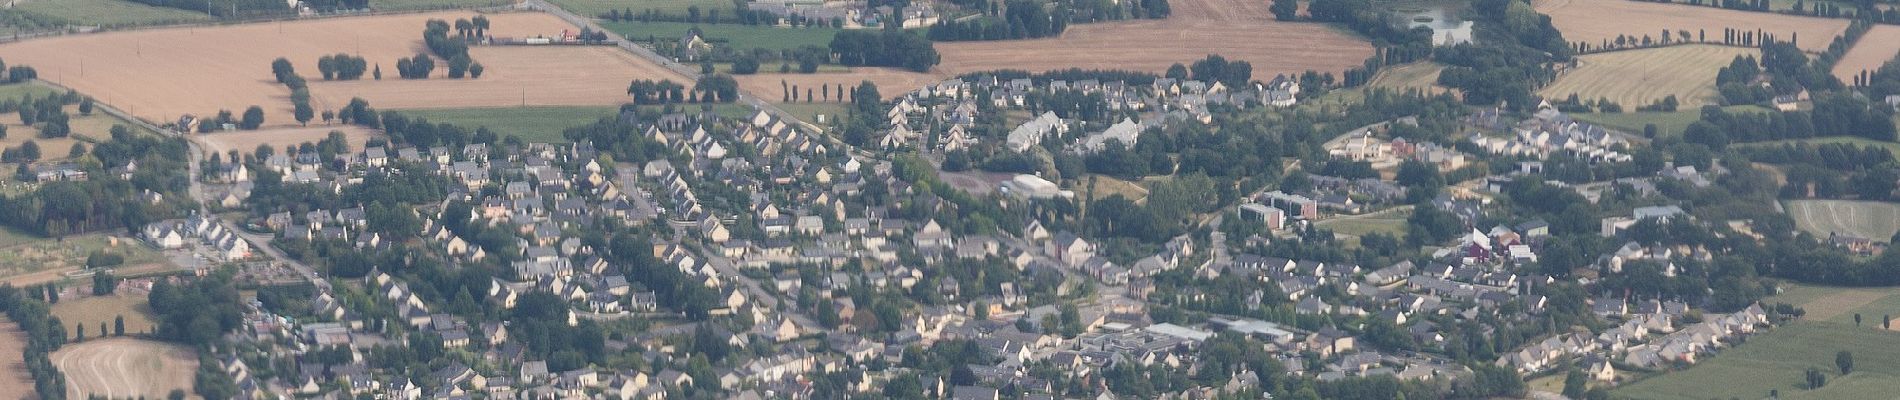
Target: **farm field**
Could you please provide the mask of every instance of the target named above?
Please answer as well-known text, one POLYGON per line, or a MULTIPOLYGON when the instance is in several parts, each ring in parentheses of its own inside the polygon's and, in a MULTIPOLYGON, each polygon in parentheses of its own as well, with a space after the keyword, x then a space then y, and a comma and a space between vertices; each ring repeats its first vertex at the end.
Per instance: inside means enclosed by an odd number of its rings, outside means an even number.
POLYGON ((1389 67, 1381 70, 1367 85, 1368 87, 1389 89, 1397 91, 1403 91, 1415 89, 1435 93, 1449 90, 1438 85, 1437 81, 1445 66, 1434 62, 1419 62, 1389 67))
POLYGON ((616 107, 596 106, 569 106, 565 107, 529 107, 420 110, 403 110, 403 115, 424 118, 433 123, 447 123, 473 130, 479 127, 487 127, 499 136, 516 135, 528 142, 539 142, 558 143, 568 141, 562 134, 567 128, 591 124, 598 119, 617 116, 620 110, 616 107))
POLYGON ((77 25, 113 27, 189 23, 213 21, 215 17, 204 13, 175 8, 154 6, 122 0, 34 0, 13 3, 13 10, 50 18, 77 25))
MULTIPOLYGON (((1676 112, 1636 112, 1614 113, 1579 113, 1567 114, 1575 119, 1624 131, 1632 134, 1641 135, 1646 125, 1657 124, 1659 137, 1678 135, 1689 125, 1700 119, 1700 109, 1680 109, 1676 112)), ((1746 111, 1767 112, 1767 109, 1753 105, 1723 106, 1726 112, 1742 112, 1746 111)))
POLYGON ((50 356, 52 361, 68 378, 68 398, 87 398, 90 394, 112 398, 139 397, 148 398, 164 398, 170 390, 181 389, 190 392, 194 373, 198 369, 197 354, 189 348, 160 342, 129 338, 111 338, 67 344, 50 356))
POLYGON ((1818 237, 1825 238, 1831 233, 1848 234, 1883 242, 1893 236, 1896 231, 1900 231, 1900 204, 1870 201, 1832 200, 1785 200, 1785 210, 1795 221, 1798 228, 1818 237))
POLYGON ((101 323, 111 326, 117 316, 125 316, 127 335, 150 333, 154 327, 146 297, 142 292, 136 294, 125 293, 103 296, 91 296, 88 288, 71 286, 62 294, 61 301, 52 307, 53 314, 69 327, 77 325, 86 325, 87 338, 98 338, 102 333, 96 330, 101 323))
POLYGON ((1761 301, 1765 304, 1785 303, 1803 308, 1806 312, 1804 319, 1819 321, 1831 321, 1852 324, 1852 313, 1861 312, 1870 325, 1878 324, 1881 316, 1889 313, 1900 314, 1896 311, 1882 311, 1889 309, 1894 302, 1900 301, 1900 288, 1888 287, 1837 287, 1786 282, 1779 285, 1780 292, 1761 301))
POLYGON ((703 12, 718 9, 724 16, 731 17, 733 2, 721 0, 550 0, 553 4, 579 15, 587 17, 596 17, 612 10, 631 11, 638 13, 649 10, 658 10, 661 14, 676 15, 687 15, 689 7, 698 6, 703 12))
POLYGON ((1873 71, 1900 55, 1900 26, 1886 25, 1873 25, 1838 61, 1831 72, 1845 84, 1852 85, 1855 77, 1863 71, 1873 71))
POLYGON ((1783 399, 1847 399, 1886 398, 1900 388, 1900 333, 1855 327, 1850 324, 1804 320, 1776 328, 1748 339, 1746 343, 1726 350, 1688 369, 1661 375, 1621 387, 1613 392, 1613 396, 1642 399, 1764 398, 1772 390, 1777 390, 1783 399), (1800 389, 1802 371, 1815 367, 1828 375, 1827 385, 1817 390, 1800 389), (1841 376, 1834 363, 1835 351, 1851 350, 1855 362, 1853 374, 1841 376))
POLYGON ((266 129, 255 131, 222 132, 193 136, 193 140, 198 141, 206 152, 223 153, 233 150, 245 153, 253 152, 258 145, 268 145, 280 150, 286 146, 298 145, 304 142, 315 142, 325 139, 331 131, 343 132, 351 151, 360 151, 369 138, 382 136, 379 132, 359 126, 339 125, 266 129))
POLYGON ((1584 100, 1606 98, 1622 106, 1625 111, 1632 111, 1674 94, 1680 102, 1679 110, 1693 110, 1718 100, 1715 84, 1716 70, 1729 64, 1735 57, 1744 55, 1759 56, 1759 50, 1715 45, 1683 45, 1667 47, 1619 51, 1579 56, 1579 67, 1563 74, 1538 93, 1548 98, 1563 99, 1574 93, 1584 100))
POLYGON ((732 24, 697 24, 681 22, 644 22, 622 21, 618 22, 601 22, 602 27, 636 41, 644 41, 650 37, 656 40, 671 43, 683 36, 693 27, 700 28, 704 39, 710 42, 725 42, 735 49, 747 50, 757 48, 776 50, 787 50, 810 46, 827 47, 835 34, 841 30, 826 27, 794 28, 732 24))
POLYGON ((853 68, 850 74, 812 74, 806 75, 762 74, 738 77, 744 90, 766 99, 781 99, 780 79, 803 86, 844 84, 849 87, 868 79, 878 84, 881 94, 889 98, 956 75, 1011 68, 1036 72, 1068 68, 1133 70, 1160 73, 1175 63, 1189 64, 1210 54, 1253 64, 1253 79, 1269 80, 1277 74, 1296 74, 1308 70, 1336 73, 1360 65, 1373 51, 1366 41, 1323 24, 1273 21, 1266 3, 1240 0, 1192 0, 1173 3, 1172 16, 1162 20, 1117 21, 1070 26, 1060 37, 1028 40, 954 42, 936 43, 943 62, 926 74, 891 68, 853 68))
MULTIPOLYGON (((325 54, 354 53, 383 69, 389 79, 342 82, 311 82, 313 105, 320 110, 341 108, 352 96, 364 97, 376 108, 450 108, 524 105, 610 105, 624 101, 624 84, 634 77, 679 77, 621 51, 604 47, 476 47, 470 54, 488 69, 481 79, 394 80, 396 59, 422 51, 420 30, 425 20, 468 18, 476 13, 459 11, 204 27, 157 29, 59 37, 0 45, 0 57, 14 64, 34 65, 42 78, 76 89, 151 122, 172 120, 184 114, 206 115, 222 110, 240 111, 254 104, 265 107, 267 126, 292 126, 288 89, 271 79, 269 63, 278 57, 288 58, 307 79, 317 79, 316 58, 325 54)), ((550 15, 539 13, 492 14, 491 37, 551 36, 575 28, 550 15)), ((436 74, 447 74, 439 60, 436 74)))
POLYGON ((29 399, 34 397, 34 382, 24 363, 23 355, 27 339, 25 333, 5 316, 0 314, 0 361, 0 379, 0 400, 29 399))
POLYGON ((1793 39, 1800 48, 1815 52, 1824 51, 1834 38, 1841 35, 1849 24, 1849 20, 1730 10, 1709 7, 1621 0, 1534 0, 1535 10, 1550 16, 1555 27, 1560 30, 1567 41, 1600 44, 1607 40, 1613 42, 1618 35, 1659 35, 1662 30, 1688 30, 1699 34, 1706 32, 1708 39, 1719 42, 1725 29, 1761 30, 1784 39, 1793 39))

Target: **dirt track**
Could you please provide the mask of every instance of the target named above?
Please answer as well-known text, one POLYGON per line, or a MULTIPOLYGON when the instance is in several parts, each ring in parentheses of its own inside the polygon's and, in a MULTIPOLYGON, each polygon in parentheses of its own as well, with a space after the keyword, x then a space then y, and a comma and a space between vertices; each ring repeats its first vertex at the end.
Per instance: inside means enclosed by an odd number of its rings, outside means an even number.
POLYGON ((1582 41, 1600 45, 1605 40, 1613 42, 1618 35, 1631 35, 1638 39, 1647 34, 1658 41, 1662 30, 1688 30, 1699 35, 1705 32, 1710 42, 1720 42, 1725 28, 1753 31, 1758 29, 1778 36, 1783 40, 1795 39, 1798 46, 1807 51, 1823 51, 1833 39, 1846 31, 1848 20, 1729 10, 1703 6, 1655 3, 1629 0, 1533 0, 1536 10, 1550 16, 1554 25, 1564 34, 1565 39, 1573 43, 1582 41))
POLYGON ((1017 69, 1037 72, 1066 68, 1138 70, 1160 73, 1175 63, 1187 64, 1214 53, 1231 60, 1246 60, 1254 66, 1254 79, 1267 80, 1278 74, 1296 74, 1310 69, 1340 75, 1345 69, 1358 66, 1373 53, 1369 43, 1322 24, 1273 21, 1265 0, 1189 0, 1172 2, 1172 16, 1162 20, 1142 20, 1072 25, 1058 38, 1023 40, 937 43, 943 62, 927 74, 884 68, 859 68, 850 73, 816 74, 764 74, 739 77, 743 88, 755 95, 769 100, 782 99, 781 80, 806 88, 821 84, 853 86, 866 79, 878 83, 883 95, 893 97, 926 84, 965 73, 1004 69, 1017 69))
MULTIPOLYGON (((288 89, 272 80, 269 62, 279 57, 288 58, 311 84, 315 109, 338 109, 353 95, 362 95, 378 108, 501 106, 521 104, 525 93, 528 101, 550 104, 617 104, 624 101, 624 85, 635 76, 675 77, 661 68, 607 48, 557 47, 476 47, 470 53, 487 68, 481 80, 430 79, 423 81, 397 80, 396 60, 424 51, 420 36, 425 20, 470 18, 473 11, 446 12, 251 24, 195 28, 175 28, 67 36, 0 45, 0 55, 11 65, 33 65, 41 78, 64 84, 151 121, 169 121, 183 114, 208 115, 224 108, 238 113, 253 104, 265 107, 267 126, 293 126, 288 89), (316 63, 318 56, 338 53, 356 54, 382 69, 385 80, 348 82, 322 82, 316 63)), ((552 36, 577 29, 552 16, 540 13, 490 14, 490 37, 552 36)), ((438 60, 433 76, 446 77, 446 62, 438 60)))
POLYGON ((66 345, 52 355, 52 361, 68 378, 68 398, 86 398, 90 395, 100 395, 112 398, 136 397, 163 398, 174 388, 190 391, 197 366, 197 355, 191 350, 183 347, 151 341, 127 338, 92 339, 81 343, 66 345))

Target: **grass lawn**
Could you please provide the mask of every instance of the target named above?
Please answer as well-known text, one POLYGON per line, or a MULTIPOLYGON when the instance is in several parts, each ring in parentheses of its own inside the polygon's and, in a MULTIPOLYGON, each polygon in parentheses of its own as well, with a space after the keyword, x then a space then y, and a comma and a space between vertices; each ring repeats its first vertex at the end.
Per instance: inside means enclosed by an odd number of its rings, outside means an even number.
POLYGON ((1750 338, 1746 343, 1719 353, 1686 370, 1668 373, 1624 386, 1614 392, 1614 396, 1641 399, 1764 398, 1774 389, 1785 399, 1854 399, 1889 398, 1900 389, 1900 334, 1832 322, 1799 321, 1750 338), (1802 373, 1809 368, 1817 368, 1828 375, 1827 386, 1814 390, 1802 389, 1802 373), (1853 373, 1842 376, 1834 363, 1836 351, 1852 351, 1854 362, 1853 373))
POLYGON ((1900 204, 1886 202, 1839 200, 1786 200, 1782 202, 1788 215, 1794 219, 1798 228, 1813 235, 1824 237, 1834 233, 1853 235, 1878 241, 1884 241, 1900 231, 1900 204))
POLYGON ((567 128, 586 125, 604 117, 612 117, 618 114, 618 107, 600 106, 540 106, 532 107, 402 110, 402 114, 423 118, 435 123, 447 123, 464 127, 471 130, 484 126, 496 132, 498 136, 516 135, 527 142, 541 142, 556 143, 568 141, 561 134, 567 128))
POLYGON ((153 6, 121 0, 34 0, 16 3, 14 10, 50 18, 77 25, 93 25, 109 27, 171 24, 211 21, 216 18, 204 13, 175 8, 153 6))
POLYGON ((1417 62, 1384 68, 1366 85, 1370 87, 1385 88, 1400 91, 1411 89, 1428 90, 1436 92, 1446 90, 1437 84, 1437 80, 1444 69, 1445 65, 1433 62, 1417 62))
POLYGON ((734 2, 723 0, 551 0, 551 2, 564 9, 586 17, 597 17, 612 10, 631 11, 637 13, 648 10, 658 10, 661 14, 674 15, 687 15, 689 7, 698 6, 704 15, 710 16, 710 11, 717 10, 723 18, 732 16, 734 2))
POLYGON ((505 0, 375 0, 370 3, 371 8, 378 10, 423 10, 484 7, 499 6, 513 4, 513 1, 505 0))
MULTIPOLYGON (((1672 112, 1636 112, 1614 113, 1577 113, 1567 114, 1575 119, 1624 131, 1633 134, 1642 135, 1646 124, 1657 124, 1659 137, 1678 135, 1689 125, 1700 119, 1700 109, 1689 109, 1672 112)), ((1752 105, 1726 106, 1724 110, 1730 112, 1741 112, 1746 111, 1767 112, 1767 109, 1752 105)))
POLYGON ((1847 136, 1833 136, 1827 137, 1770 141, 1761 142, 1739 143, 1735 146, 1776 146, 1787 144, 1803 142, 1816 145, 1841 143, 1852 144, 1859 146, 1874 146, 1883 148, 1896 154, 1900 154, 1900 143, 1882 141, 1859 137, 1847 136))
POLYGON ((61 301, 52 307, 53 314, 65 324, 70 333, 74 325, 84 325, 88 339, 99 337, 98 328, 102 322, 110 329, 115 319, 122 315, 125 319, 126 331, 127 335, 150 332, 153 328, 153 322, 150 317, 150 310, 146 296, 139 294, 116 294, 104 296, 90 296, 90 292, 84 292, 84 296, 74 292, 88 290, 70 286, 68 291, 61 301))
POLYGON ((786 28, 771 26, 756 26, 732 24, 694 24, 679 22, 603 22, 602 26, 609 30, 626 36, 635 41, 643 41, 651 38, 657 41, 674 41, 694 26, 698 26, 707 40, 714 43, 724 42, 728 47, 743 50, 758 48, 777 50, 796 49, 805 46, 826 47, 840 29, 826 28, 786 28))

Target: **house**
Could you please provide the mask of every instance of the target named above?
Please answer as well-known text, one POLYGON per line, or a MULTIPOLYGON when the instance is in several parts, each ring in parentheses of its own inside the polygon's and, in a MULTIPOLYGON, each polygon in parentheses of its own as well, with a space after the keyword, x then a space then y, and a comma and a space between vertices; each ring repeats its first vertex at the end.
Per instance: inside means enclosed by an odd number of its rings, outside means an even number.
POLYGON ((1057 234, 1047 245, 1045 252, 1058 261, 1068 264, 1071 267, 1077 267, 1089 259, 1094 257, 1096 249, 1095 245, 1071 233, 1065 231, 1057 234))

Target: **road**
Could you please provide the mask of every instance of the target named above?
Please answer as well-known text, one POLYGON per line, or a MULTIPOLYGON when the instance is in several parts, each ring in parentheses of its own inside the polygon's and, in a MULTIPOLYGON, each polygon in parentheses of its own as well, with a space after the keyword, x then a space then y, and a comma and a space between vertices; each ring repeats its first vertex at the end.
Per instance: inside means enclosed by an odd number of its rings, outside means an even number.
MULTIPOLYGON (((189 178, 188 194, 198 205, 198 212, 205 215, 211 215, 206 205, 213 200, 204 188, 200 168, 204 155, 203 146, 192 136, 146 122, 109 105, 99 104, 98 109, 105 113, 166 136, 184 138, 188 144, 188 158, 187 163, 189 178)), ((220 224, 251 243, 256 249, 296 270, 314 285, 326 291, 331 290, 330 283, 319 275, 309 266, 286 255, 271 245, 272 235, 254 234, 242 229, 238 229, 229 222, 220 220, 220 224)))

